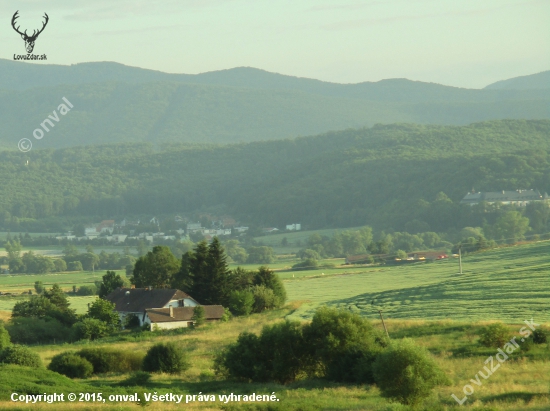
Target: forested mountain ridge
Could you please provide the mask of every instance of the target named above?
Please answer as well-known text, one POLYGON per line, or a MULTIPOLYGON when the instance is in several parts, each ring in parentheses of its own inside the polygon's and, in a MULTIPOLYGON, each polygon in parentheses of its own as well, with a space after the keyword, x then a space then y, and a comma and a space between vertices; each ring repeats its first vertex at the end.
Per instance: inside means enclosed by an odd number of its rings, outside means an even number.
POLYGON ((168 142, 231 143, 288 138, 350 128, 370 127, 375 124, 406 123, 462 125, 493 119, 550 119, 550 97, 547 90, 465 89, 402 79, 392 79, 354 84, 339 84, 283 75, 245 67, 193 75, 165 73, 107 62, 87 63, 65 66, 31 64, 0 59, 0 147, 15 149, 19 139, 28 138, 41 148, 54 148, 108 143, 145 142, 164 144, 168 142), (38 142, 33 139, 33 133, 59 105, 65 96, 75 107, 38 142))
POLYGON ((521 76, 496 82, 485 87, 484 89, 501 90, 523 90, 546 89, 546 90, 550 89, 550 70, 526 76, 521 76))
POLYGON ((456 204, 468 190, 488 191, 533 188, 550 192, 550 120, 501 120, 462 126, 445 126, 400 124, 349 130, 293 139, 220 146, 170 144, 155 148, 150 144, 126 144, 47 150, 33 150, 28 153, 0 151, 0 223, 7 225, 22 218, 42 218, 50 216, 98 216, 104 218, 119 218, 133 214, 159 215, 212 209, 233 215, 245 222, 275 226, 299 222, 312 228, 357 226, 371 223, 374 227, 400 229, 411 220, 424 220, 435 230, 446 224, 464 225, 458 209, 449 208, 450 215, 433 215, 430 206, 442 191, 456 204))

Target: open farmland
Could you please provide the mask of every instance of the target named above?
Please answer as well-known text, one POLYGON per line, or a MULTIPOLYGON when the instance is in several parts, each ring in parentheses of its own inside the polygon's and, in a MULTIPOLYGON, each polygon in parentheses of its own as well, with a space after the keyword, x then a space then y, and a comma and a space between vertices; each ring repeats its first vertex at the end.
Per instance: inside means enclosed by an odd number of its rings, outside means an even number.
POLYGON ((309 301, 291 316, 297 319, 311 318, 315 309, 322 305, 327 305, 345 308, 371 318, 378 318, 378 310, 383 310, 386 318, 403 319, 501 320, 510 323, 532 317, 546 322, 550 316, 550 242, 543 242, 501 248, 464 256, 463 261, 463 275, 458 275, 458 260, 454 259, 403 266, 364 267, 346 271, 345 274, 285 279, 289 300, 309 301))

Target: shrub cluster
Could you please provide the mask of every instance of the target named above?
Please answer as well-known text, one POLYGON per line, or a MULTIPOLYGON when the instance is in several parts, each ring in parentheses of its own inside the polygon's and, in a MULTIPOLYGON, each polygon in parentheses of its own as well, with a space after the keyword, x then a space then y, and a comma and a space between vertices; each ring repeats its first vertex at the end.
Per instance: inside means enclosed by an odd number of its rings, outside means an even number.
POLYGON ((302 376, 323 376, 334 381, 373 382, 372 365, 377 355, 387 346, 388 342, 380 331, 374 329, 370 322, 356 314, 329 308, 321 308, 316 313, 311 323, 307 325, 290 321, 269 326, 265 326, 259 336, 245 332, 240 335, 237 342, 218 355, 216 362, 217 371, 229 377, 250 381, 275 381, 283 384, 291 382, 302 376))
POLYGON ((426 350, 415 346, 411 339, 390 343, 382 332, 375 329, 369 321, 356 314, 341 310, 323 307, 316 311, 311 323, 304 325, 300 322, 287 320, 277 324, 265 326, 259 336, 245 331, 240 334, 237 341, 215 356, 215 372, 226 377, 249 382, 266 382, 271 381, 286 384, 302 378, 323 377, 331 381, 342 382, 377 384, 385 396, 406 404, 415 405, 427 397, 436 385, 444 384, 449 381, 426 350))
POLYGON ((112 372, 124 372, 139 371, 144 357, 142 353, 136 352, 126 351, 104 348, 85 348, 75 353, 79 356, 85 359, 91 363, 93 367, 93 373, 98 374, 112 372))
POLYGON ((101 374, 111 372, 125 372, 140 371, 144 356, 140 353, 104 348, 85 348, 76 352, 66 352, 56 355, 48 367, 51 370, 67 376, 71 378, 86 378, 93 374, 101 374))
POLYGON ((64 352, 53 357, 51 362, 48 367, 48 369, 71 378, 87 378, 93 373, 94 369, 93 365, 87 360, 72 352, 64 352))
POLYGON ((10 345, 3 349, 0 353, 0 363, 8 364, 12 364, 36 368, 40 368, 44 366, 39 355, 28 348, 23 346, 17 345, 10 345))
POLYGON ((486 347, 498 348, 503 346, 507 342, 510 340, 510 331, 504 324, 500 323, 495 323, 484 327, 481 331, 479 343, 486 347))
POLYGON ((148 351, 142 363, 142 370, 149 372, 160 372, 173 374, 177 374, 189 369, 190 363, 186 354, 173 343, 160 343, 152 346, 148 351))
POLYGON ((383 396, 396 400, 404 404, 414 406, 429 396, 435 386, 448 383, 448 379, 430 356, 429 352, 423 348, 416 346, 412 339, 405 339, 393 343, 377 357, 373 365, 373 371, 376 382, 381 391, 383 396))

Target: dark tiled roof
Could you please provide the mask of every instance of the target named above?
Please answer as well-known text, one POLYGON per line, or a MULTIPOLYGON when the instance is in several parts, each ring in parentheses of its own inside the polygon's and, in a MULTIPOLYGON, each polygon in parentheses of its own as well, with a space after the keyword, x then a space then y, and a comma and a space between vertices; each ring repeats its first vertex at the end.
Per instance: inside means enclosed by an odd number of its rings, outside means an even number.
POLYGON ((142 312, 149 308, 162 308, 171 300, 177 300, 191 297, 182 291, 175 289, 154 289, 149 290, 145 288, 136 288, 132 289, 128 288, 118 288, 105 297, 107 300, 115 304, 115 310, 121 312, 142 312))
MULTIPOLYGON (((173 310, 174 317, 170 317, 170 308, 154 309, 148 309, 145 311, 152 323, 180 321, 192 321, 195 307, 174 307, 173 310)), ((205 316, 206 320, 220 319, 224 313, 224 308, 220 305, 208 305, 202 306, 205 311, 205 316)))

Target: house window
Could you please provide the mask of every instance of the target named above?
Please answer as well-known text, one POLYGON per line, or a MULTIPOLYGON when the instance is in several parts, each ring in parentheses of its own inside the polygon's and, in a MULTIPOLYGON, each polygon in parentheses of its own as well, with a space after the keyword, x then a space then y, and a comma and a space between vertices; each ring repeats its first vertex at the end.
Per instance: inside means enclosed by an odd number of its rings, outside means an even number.
POLYGON ((179 301, 178 299, 178 305, 179 307, 183 307, 184 305, 184 299, 180 299, 179 301))

